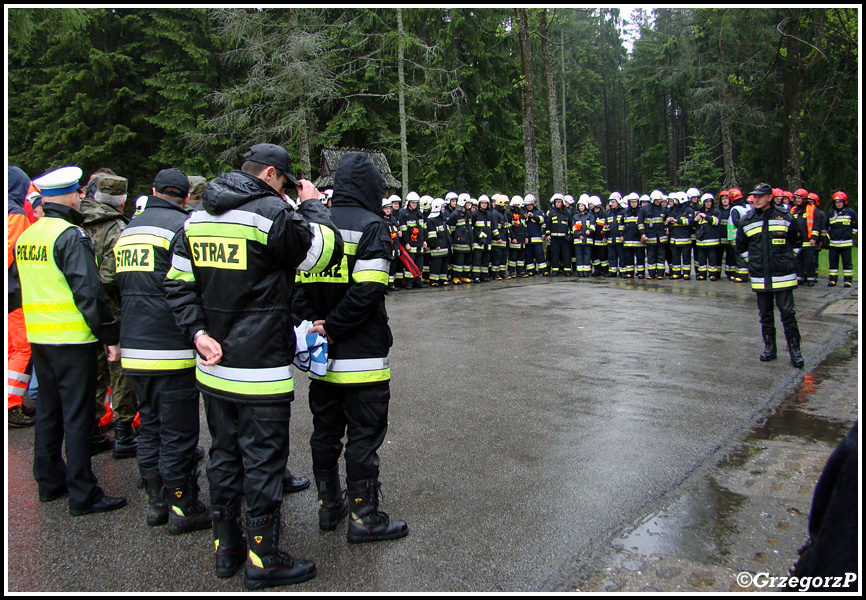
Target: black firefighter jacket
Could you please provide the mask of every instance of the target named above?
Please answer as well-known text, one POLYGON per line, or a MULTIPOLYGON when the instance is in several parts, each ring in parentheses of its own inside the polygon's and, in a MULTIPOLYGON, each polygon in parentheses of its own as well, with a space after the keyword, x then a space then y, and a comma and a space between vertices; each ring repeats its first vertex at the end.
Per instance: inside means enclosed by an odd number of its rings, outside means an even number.
POLYGON ((293 400, 293 384, 290 365, 293 361, 296 345, 290 309, 296 270, 319 272, 338 264, 343 255, 343 242, 320 201, 315 199, 306 200, 295 213, 283 198, 262 180, 240 171, 232 171, 218 177, 207 186, 202 203, 191 213, 185 225, 185 234, 172 245, 172 265, 165 282, 165 290, 177 322, 191 342, 198 329, 205 329, 222 347, 222 361, 213 367, 197 363, 196 376, 200 390, 216 397, 248 403, 272 403, 293 400))
POLYGON ((311 321, 325 320, 324 328, 329 338, 327 374, 323 377, 311 376, 315 379, 339 385, 377 384, 391 380, 388 353, 393 341, 385 305, 391 254, 389 231, 381 211, 381 201, 385 188, 385 182, 377 168, 365 154, 347 152, 340 160, 335 176, 331 215, 345 243, 345 255, 339 267, 318 275, 301 275, 292 308, 299 318, 311 321))

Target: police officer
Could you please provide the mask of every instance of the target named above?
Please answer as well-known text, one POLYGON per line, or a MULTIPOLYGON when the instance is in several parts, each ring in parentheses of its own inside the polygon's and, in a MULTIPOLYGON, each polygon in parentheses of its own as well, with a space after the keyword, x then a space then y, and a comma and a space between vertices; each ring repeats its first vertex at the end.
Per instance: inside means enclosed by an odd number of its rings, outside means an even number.
POLYGON ((188 214, 183 205, 189 194, 189 178, 178 169, 166 169, 157 173, 145 208, 123 231, 114 246, 117 281, 121 296, 121 365, 133 386, 139 399, 140 420, 137 459, 147 502, 146 523, 153 527, 169 522, 169 532, 177 534, 211 527, 210 511, 199 500, 195 455, 199 433, 199 398, 195 376, 195 352, 192 345, 175 323, 162 285, 170 266, 170 244, 181 233, 188 214))
POLYGON ((242 168, 219 176, 208 184, 202 203, 190 215, 184 234, 173 244, 171 265, 164 288, 178 324, 198 351, 196 374, 198 386, 203 395, 212 442, 207 470, 215 537, 215 565, 218 576, 230 577, 243 561, 244 545, 237 521, 242 498, 245 502, 248 553, 243 583, 250 589, 298 583, 316 576, 314 562, 295 558, 279 550, 280 514, 289 446, 290 403, 293 398, 292 364, 295 344, 289 313, 296 270, 318 273, 339 264, 344 246, 312 182, 294 179, 289 152, 276 144, 260 143, 246 152, 242 168), (296 213, 289 207, 283 189, 296 189, 300 205, 296 213))
POLYGON ((801 234, 799 228, 790 214, 776 209, 772 203, 772 187, 766 183, 760 183, 752 193, 754 197, 753 210, 745 215, 738 225, 736 237, 737 252, 741 254, 748 252, 748 268, 752 288, 757 294, 758 307, 765 347, 760 359, 767 362, 776 358, 776 337, 773 302, 778 306, 788 346, 791 364, 800 369, 805 364, 800 351, 800 335, 796 319, 793 290, 798 286, 793 250, 801 244, 801 234))
POLYGON ((19 272, 26 329, 40 383, 39 400, 37 404, 34 444, 34 475, 38 485, 40 502, 48 502, 69 493, 69 513, 74 516, 114 510, 126 505, 126 499, 105 496, 92 470, 90 442, 96 431, 94 398, 96 391, 98 345, 105 345, 109 361, 119 361, 119 327, 99 278, 93 247, 86 233, 79 226, 84 219, 79 212, 78 183, 83 171, 75 166, 55 170, 35 180, 43 194, 45 216, 21 234, 16 244, 16 259, 19 272), (64 436, 67 462, 63 461, 64 436))
POLYGON ((306 277, 296 291, 293 308, 297 315, 314 323, 312 331, 328 337, 329 349, 327 371, 324 376, 311 375, 309 398, 315 429, 310 442, 319 503, 319 525, 322 530, 332 530, 352 506, 346 536, 350 543, 368 542, 400 538, 408 533, 407 524, 379 510, 379 459, 377 453, 387 429, 390 394, 390 368, 388 353, 393 341, 384 302, 390 252, 387 243, 387 228, 377 204, 386 183, 377 168, 365 154, 349 152, 342 156, 335 174, 332 218, 346 241, 346 254, 339 277, 306 277), (344 446, 341 440, 344 436, 348 507, 340 486, 339 461, 344 446))

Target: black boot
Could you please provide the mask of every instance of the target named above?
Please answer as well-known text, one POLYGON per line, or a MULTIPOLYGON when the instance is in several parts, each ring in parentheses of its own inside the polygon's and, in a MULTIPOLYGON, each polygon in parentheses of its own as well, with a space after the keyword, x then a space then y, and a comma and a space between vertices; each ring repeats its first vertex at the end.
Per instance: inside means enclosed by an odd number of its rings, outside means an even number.
POLYGON ((141 478, 141 487, 143 487, 147 501, 146 521, 149 526, 160 526, 168 523, 168 506, 164 499, 162 479, 158 470, 140 470, 141 478))
POLYGON ((405 521, 389 518, 388 514, 378 510, 378 499, 380 483, 375 480, 351 481, 347 480, 347 495, 351 511, 347 532, 347 539, 349 543, 356 543, 387 540, 400 538, 408 534, 408 527, 405 521))
POLYGON ((760 357, 760 361, 770 361, 776 359, 777 355, 776 332, 775 328, 762 328, 762 335, 765 346, 764 350, 760 357))
POLYGON ((212 522, 210 513, 207 508, 198 500, 199 488, 197 480, 198 473, 195 472, 178 480, 164 480, 165 498, 169 506, 169 532, 173 534, 181 534, 211 527, 212 522))
POLYGON ((283 493, 286 494, 296 493, 309 488, 311 483, 309 478, 305 476, 295 477, 292 473, 289 468, 286 468, 283 475, 283 493))
POLYGON ((792 366, 799 368, 803 368, 804 362, 800 349, 800 337, 798 332, 796 333, 787 334, 788 349, 792 366))
POLYGON ((117 421, 115 424, 115 437, 113 453, 112 455, 114 459, 132 458, 136 456, 137 452, 137 441, 133 433, 131 421, 117 421))
POLYGON ((247 552, 247 548, 240 525, 240 504, 230 507, 214 506, 212 512, 213 526, 215 545, 215 571, 217 576, 221 578, 232 577, 240 567, 244 564, 247 552))
POLYGON ((279 538, 280 526, 279 513, 251 519, 247 517, 246 528, 249 551, 245 566, 244 586, 248 589, 255 589, 300 583, 316 576, 316 568, 313 561, 296 558, 279 550, 279 538))
POLYGON ((313 470, 317 488, 319 511, 319 526, 321 530, 329 531, 335 529, 338 523, 348 513, 348 505, 346 501, 344 491, 340 488, 339 467, 328 470, 313 470))

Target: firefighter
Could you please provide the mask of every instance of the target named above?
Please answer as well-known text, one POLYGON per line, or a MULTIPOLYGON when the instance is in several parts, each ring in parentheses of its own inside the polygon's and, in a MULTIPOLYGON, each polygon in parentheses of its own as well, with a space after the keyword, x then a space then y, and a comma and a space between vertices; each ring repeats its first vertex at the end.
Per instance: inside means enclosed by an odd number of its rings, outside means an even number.
POLYGON ((714 198, 712 194, 706 192, 701 199, 702 205, 699 211, 695 216, 696 230, 696 250, 697 254, 696 271, 697 279, 714 281, 718 280, 721 272, 718 261, 718 250, 723 229, 719 211, 714 205, 714 198))
MULTIPOLYGON (((639 203, 643 198, 636 193, 630 193, 624 200, 627 204, 623 217, 623 223, 622 227, 623 235, 624 266, 621 270, 621 275, 626 278, 633 278, 635 274, 635 266, 637 266, 637 279, 644 279, 645 270, 642 238, 644 234, 643 225, 639 222, 640 210, 639 203)), ((650 198, 645 195, 647 203, 650 198)))
POLYGON ((817 207, 817 203, 804 188, 799 188, 794 193, 794 205, 790 211, 799 227, 802 238, 802 247, 797 256, 797 280, 811 287, 817 283, 817 275, 818 253, 820 248, 822 232, 826 230, 825 222, 826 216, 817 207))
POLYGON ((608 259, 608 240, 606 236, 607 228, 607 213, 603 210, 601 201, 598 196, 590 196, 589 203, 591 207, 592 217, 591 231, 593 239, 592 258, 592 276, 602 276, 607 274, 609 264, 608 259))
POLYGON ((550 244, 551 264, 551 276, 557 276, 560 272, 564 272, 566 276, 571 276, 571 259, 569 234, 570 230, 570 222, 568 214, 564 206, 564 195, 556 193, 551 198, 551 206, 546 218, 547 229, 546 233, 550 244))
POLYGON ((69 493, 69 513, 74 516, 116 510, 126 505, 126 498, 105 496, 91 468, 91 441, 96 433, 95 404, 98 346, 104 345, 108 360, 115 362, 120 359, 119 324, 111 309, 108 297, 101 283, 92 243, 80 225, 84 218, 78 211, 80 204, 78 185, 82 172, 79 167, 70 166, 55 170, 35 180, 43 194, 45 216, 20 234, 15 246, 26 329, 35 367, 39 375, 39 400, 36 405, 33 472, 38 485, 40 502, 50 502, 69 493), (65 442, 66 463, 61 452, 65 442))
POLYGON ((717 262, 727 278, 731 279, 735 273, 736 265, 736 254, 733 242, 735 238, 735 229, 730 223, 730 216, 732 207, 728 190, 721 190, 718 195, 719 203, 719 215, 721 231, 717 262))
POLYGON ((837 286, 839 264, 840 258, 842 263, 844 287, 851 287, 853 279, 853 269, 852 258, 853 236, 857 234, 858 222, 856 212, 847 206, 848 201, 847 194, 842 191, 838 191, 832 196, 834 207, 830 212, 828 221, 829 253, 829 281, 828 286, 837 286))
POLYGON ((677 279, 683 278, 687 280, 691 278, 691 232, 694 219, 694 214, 689 204, 688 196, 683 192, 676 192, 678 203, 667 217, 666 221, 670 227, 670 242, 672 255, 671 268, 671 279, 677 279))
POLYGON ((449 286, 448 271, 449 257, 451 245, 450 235, 442 211, 446 202, 441 198, 435 198, 431 205, 431 211, 427 217, 426 227, 428 247, 430 251, 431 259, 429 273, 430 287, 449 286))
POLYGON ((491 259, 493 275, 494 280, 500 281, 507 277, 507 261, 509 237, 509 231, 511 224, 506 213, 508 206, 508 197, 503 194, 495 194, 493 198, 494 206, 491 215, 491 223, 493 238, 491 244, 491 259))
POLYGON ((211 527, 211 513, 199 500, 195 454, 199 433, 199 398, 195 377, 195 351, 175 322, 162 285, 170 266, 170 245, 176 236, 181 235, 188 215, 183 206, 189 195, 189 178, 178 169, 165 169, 157 173, 145 209, 126 226, 114 246, 116 277, 121 299, 121 366, 136 392, 141 423, 139 430, 137 460, 147 501, 146 521, 151 527, 169 523, 169 532, 178 534, 211 527))
POLYGON ((340 276, 306 278, 298 288, 292 308, 299 317, 313 322, 315 326, 311 331, 327 337, 329 346, 327 372, 323 375, 310 374, 309 399, 314 428, 310 442, 319 503, 319 527, 326 531, 333 530, 351 506, 347 530, 348 543, 357 543, 396 539, 408 534, 406 521, 391 518, 379 509, 380 472, 378 452, 387 431, 390 396, 390 375, 389 350, 393 342, 385 305, 389 249, 386 243, 386 228, 377 204, 385 185, 382 175, 365 154, 350 152, 343 155, 335 173, 332 219, 346 237, 347 249, 340 276), (345 447, 346 498, 340 487, 339 460, 344 448, 343 436, 347 439, 345 447))
POLYGON ((471 283, 472 255, 472 230, 470 206, 470 195, 462 192, 458 197, 456 210, 451 215, 447 221, 453 245, 453 284, 471 283))
POLYGON ((779 308, 783 328, 787 341, 791 364, 797 368, 803 368, 804 362, 800 349, 800 335, 796 319, 793 290, 797 287, 797 277, 793 251, 802 244, 800 230, 791 215, 775 208, 772 202, 772 189, 769 184, 760 183, 753 192, 753 210, 744 216, 737 226, 736 241, 737 252, 743 255, 748 254, 748 267, 751 286, 756 293, 763 340, 765 345, 764 350, 760 357, 761 362, 775 359, 777 354, 774 312, 773 303, 779 308))
POLYGON ((577 208, 572 217, 571 222, 572 238, 576 260, 577 277, 589 277, 592 270, 592 255, 593 241, 592 232, 593 218, 591 213, 588 209, 588 194, 582 194, 577 201, 577 208))
POLYGON ((659 190, 653 190, 650 195, 651 203, 641 207, 638 219, 639 226, 642 226, 643 232, 641 238, 646 247, 647 279, 662 279, 664 275, 664 267, 665 259, 663 242, 666 244, 667 236, 664 224, 666 218, 665 209, 662 205, 664 194, 659 190))
MULTIPOLYGON (((401 243, 410 260, 414 262, 420 273, 423 268, 423 251, 426 247, 425 221, 420 208, 420 197, 415 191, 410 191, 406 198, 406 209, 400 213, 400 225, 401 243)), ((422 277, 412 278, 410 273, 404 273, 404 288, 410 291, 413 286, 420 288, 426 288, 427 286, 422 277)))
MULTIPOLYGON (((735 244, 736 236, 736 230, 740 222, 748 213, 751 209, 751 206, 744 203, 742 191, 737 188, 728 189, 732 206, 729 221, 729 243, 735 244)), ((731 279, 736 282, 745 282, 749 273, 747 261, 747 255, 745 256, 739 252, 736 252, 736 267, 735 274, 731 279)))
POLYGON ((525 250, 525 258, 527 273, 531 277, 537 272, 541 272, 544 277, 549 275, 543 244, 543 238, 546 225, 544 213, 537 205, 537 200, 533 194, 527 194, 524 198, 524 207, 523 218, 526 224, 527 232, 527 240, 525 250))
POLYGON ((385 219, 388 224, 389 233, 392 243, 392 258, 389 270, 389 278, 388 291, 396 291, 400 288, 397 285, 398 281, 402 283, 402 262, 399 258, 401 250, 399 239, 399 223, 397 215, 393 208, 395 201, 399 207, 400 197, 394 194, 390 198, 383 198, 382 203, 382 209, 385 219))
POLYGON ((525 269, 525 246, 528 239, 526 235, 526 226, 522 211, 523 199, 520 195, 514 195, 509 202, 509 211, 507 217, 509 221, 508 234, 508 279, 519 277, 524 278, 528 276, 525 269))
POLYGON ((625 265, 623 229, 623 221, 625 210, 625 204, 619 192, 614 192, 609 196, 608 214, 605 225, 606 230, 605 235, 608 241, 608 277, 619 277, 625 265))
MULTIPOLYGON (((246 151, 241 169, 218 176, 207 187, 202 203, 191 213, 184 232, 172 246, 171 267, 163 284, 177 323, 199 354, 196 367, 197 385, 203 396, 212 442, 207 470, 215 539, 215 567, 218 577, 230 577, 243 563, 244 545, 237 517, 244 500, 247 553, 243 585, 251 589, 299 583, 317 575, 314 562, 292 557, 279 549, 280 514, 289 446, 289 426, 294 389, 291 368, 296 344, 290 318, 292 290, 297 270, 309 276, 343 277, 343 241, 311 181, 294 179, 289 153, 281 146, 260 142, 246 151), (298 191, 298 211, 290 209, 284 189, 298 191)), ((387 265, 383 265, 383 291, 387 284, 387 265)), ((386 225, 382 222, 382 239, 388 240, 386 225)), ((380 210, 381 189, 375 207, 380 210)))
POLYGON ((472 242, 473 259, 472 268, 473 282, 477 283, 490 281, 489 271, 491 243, 493 236, 490 211, 490 201, 488 195, 481 195, 478 199, 478 208, 472 216, 472 242))

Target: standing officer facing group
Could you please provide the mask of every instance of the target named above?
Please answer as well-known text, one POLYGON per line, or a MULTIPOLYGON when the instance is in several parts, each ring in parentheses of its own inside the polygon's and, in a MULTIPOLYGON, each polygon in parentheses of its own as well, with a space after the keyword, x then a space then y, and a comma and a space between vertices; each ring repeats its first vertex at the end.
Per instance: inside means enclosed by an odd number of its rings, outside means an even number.
POLYGON ((745 215, 739 223, 736 235, 736 249, 739 254, 748 256, 748 268, 752 288, 757 294, 757 301, 765 348, 759 360, 768 361, 775 359, 777 354, 774 312, 774 302, 779 309, 784 332, 787 340, 791 364, 799 369, 805 365, 800 349, 800 335, 796 318, 793 290, 797 287, 797 275, 793 248, 798 248, 802 241, 800 229, 790 214, 775 207, 772 201, 772 188, 768 183, 761 183, 753 192, 753 210, 745 215))

